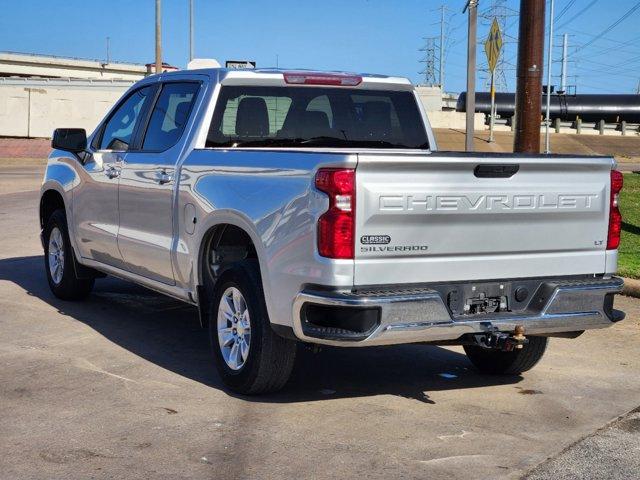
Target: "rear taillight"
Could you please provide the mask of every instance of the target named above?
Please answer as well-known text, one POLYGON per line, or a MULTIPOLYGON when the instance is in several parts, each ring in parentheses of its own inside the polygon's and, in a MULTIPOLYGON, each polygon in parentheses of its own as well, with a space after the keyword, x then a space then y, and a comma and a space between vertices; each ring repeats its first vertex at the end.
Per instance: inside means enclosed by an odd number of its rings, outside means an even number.
POLYGON ((610 206, 609 224, 607 245, 607 249, 617 249, 620 243, 620 239, 622 226, 622 217, 619 208, 619 195, 623 185, 623 176, 621 172, 612 169, 611 174, 611 183, 610 206))
POLYGON ((329 209, 318 219, 318 251, 321 256, 336 259, 354 259, 355 200, 355 169, 319 169, 315 176, 315 187, 329 196, 329 209))

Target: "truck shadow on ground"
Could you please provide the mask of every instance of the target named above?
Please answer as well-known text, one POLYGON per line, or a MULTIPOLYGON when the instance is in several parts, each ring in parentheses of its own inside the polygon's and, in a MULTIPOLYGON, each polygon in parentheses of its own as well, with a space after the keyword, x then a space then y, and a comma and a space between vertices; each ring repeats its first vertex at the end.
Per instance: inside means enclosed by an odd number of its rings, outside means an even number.
MULTIPOLYGON (((196 308, 128 282, 111 277, 97 280, 93 293, 87 300, 79 302, 65 302, 54 297, 48 288, 41 256, 0 259, 0 280, 10 281, 21 287, 29 294, 53 306, 61 313, 87 325, 111 341, 146 360, 178 374, 214 388, 224 389, 210 356, 207 332, 200 328, 196 308)), ((521 376, 506 376, 500 377, 480 375, 474 370, 463 353, 435 346, 415 345, 366 348, 324 348, 318 354, 303 346, 299 347, 297 362, 291 379, 283 391, 273 395, 243 398, 276 403, 301 402, 333 398, 370 396, 384 394, 396 395, 429 403, 435 403, 429 397, 429 392, 456 389, 466 389, 495 385, 514 384, 522 380, 521 376)))

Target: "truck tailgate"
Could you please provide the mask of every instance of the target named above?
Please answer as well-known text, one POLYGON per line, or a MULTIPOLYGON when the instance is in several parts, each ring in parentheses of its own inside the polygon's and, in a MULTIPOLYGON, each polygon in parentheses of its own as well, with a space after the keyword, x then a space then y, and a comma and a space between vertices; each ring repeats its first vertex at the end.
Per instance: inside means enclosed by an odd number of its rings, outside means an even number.
POLYGON ((604 273, 608 224, 610 174, 614 161, 610 158, 545 156, 520 156, 505 154, 466 154, 436 152, 421 154, 359 154, 356 172, 356 242, 354 284, 369 285, 496 279, 604 273))

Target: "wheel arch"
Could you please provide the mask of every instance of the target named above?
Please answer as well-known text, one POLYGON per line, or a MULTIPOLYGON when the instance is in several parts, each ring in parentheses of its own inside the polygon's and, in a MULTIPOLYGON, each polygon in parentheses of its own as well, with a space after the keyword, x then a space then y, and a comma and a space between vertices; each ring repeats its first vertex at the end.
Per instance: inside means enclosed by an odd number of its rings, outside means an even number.
POLYGON ((200 319, 202 326, 206 326, 208 321, 208 300, 219 276, 227 267, 235 262, 248 258, 253 258, 257 259, 267 310, 269 312, 270 298, 269 286, 266 277, 265 251, 262 241, 249 222, 234 215, 222 215, 214 221, 210 221, 203 229, 203 233, 199 242, 197 268, 197 285, 198 303, 200 311, 200 319))
POLYGON ((63 194, 53 187, 45 188, 40 196, 39 213, 40 226, 42 230, 46 222, 53 212, 59 209, 63 209, 67 215, 66 205, 63 194))

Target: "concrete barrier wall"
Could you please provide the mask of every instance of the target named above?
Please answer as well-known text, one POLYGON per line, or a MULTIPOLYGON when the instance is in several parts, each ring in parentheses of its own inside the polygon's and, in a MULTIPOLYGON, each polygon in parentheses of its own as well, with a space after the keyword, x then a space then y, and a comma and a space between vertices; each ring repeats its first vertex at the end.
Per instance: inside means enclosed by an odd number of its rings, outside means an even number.
MULTIPOLYGON (((432 128, 466 129, 466 113, 462 112, 446 111, 427 111, 427 116, 431 124, 432 128)), ((485 115, 481 113, 476 113, 474 116, 474 130, 485 130, 485 115)))
MULTIPOLYGON (((85 128, 88 133, 92 132, 109 109, 133 83, 128 81, 112 82, 108 81, 23 79, 0 79, 0 136, 30 138, 50 138, 54 129, 58 127, 70 127, 85 128)), ((433 128, 442 128, 465 129, 465 114, 459 112, 432 110, 433 96, 421 95, 421 99, 425 104, 433 128)), ((483 130, 484 114, 475 114, 475 130, 483 130)), ((432 89, 438 92, 438 99, 442 98, 439 89, 432 89)))
POLYGON ((0 83, 0 136, 39 138, 50 138, 54 129, 58 127, 70 127, 85 128, 88 133, 92 132, 106 113, 130 86, 132 82, 105 82, 105 84, 84 82, 80 85, 69 81, 67 86, 59 81, 46 83, 28 82, 0 83))

